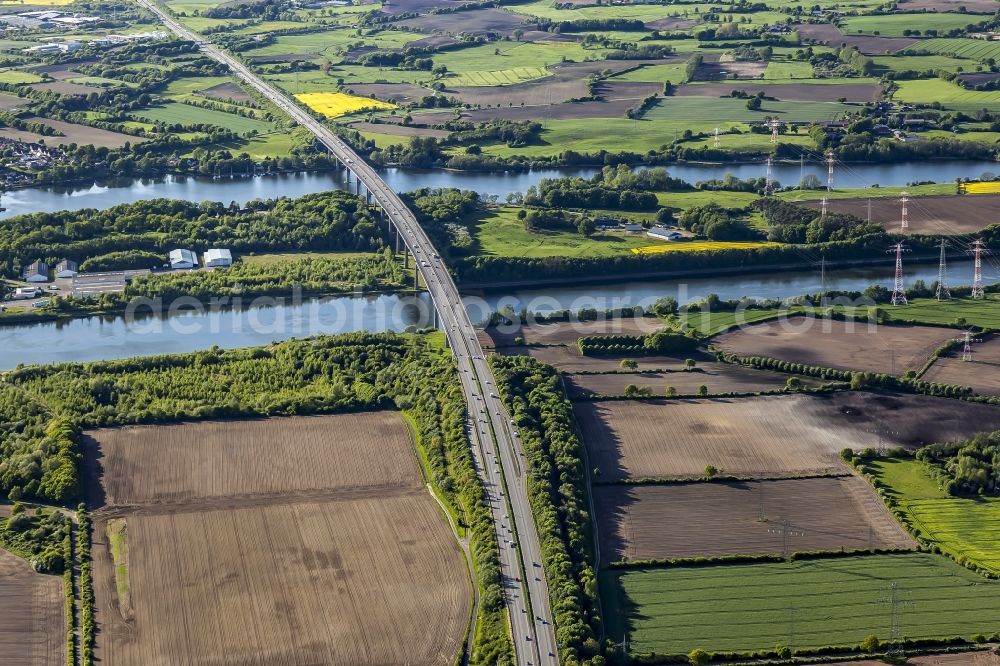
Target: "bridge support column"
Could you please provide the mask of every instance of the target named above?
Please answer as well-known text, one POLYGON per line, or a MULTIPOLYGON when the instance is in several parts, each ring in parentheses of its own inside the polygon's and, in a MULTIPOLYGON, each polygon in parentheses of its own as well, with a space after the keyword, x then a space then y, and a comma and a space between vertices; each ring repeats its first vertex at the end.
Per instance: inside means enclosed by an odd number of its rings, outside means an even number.
POLYGON ((404 269, 408 269, 409 267, 409 253, 406 247, 404 247, 403 250, 404 265, 404 269))
POLYGON ((360 194, 361 186, 361 181, 356 176, 355 181, 355 190, 356 194, 360 194))
POLYGON ((414 257, 414 291, 419 291, 419 268, 416 257, 414 257))
POLYGON ((436 328, 440 328, 440 323, 439 314, 436 308, 433 308, 433 327, 436 328))

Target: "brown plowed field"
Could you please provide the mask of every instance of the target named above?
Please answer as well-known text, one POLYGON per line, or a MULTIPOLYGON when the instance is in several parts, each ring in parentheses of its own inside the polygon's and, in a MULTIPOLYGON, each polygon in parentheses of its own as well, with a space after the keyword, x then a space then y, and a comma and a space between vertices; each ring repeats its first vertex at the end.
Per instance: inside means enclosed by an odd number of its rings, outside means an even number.
POLYGON ((646 22, 645 26, 652 30, 670 31, 675 30, 687 30, 697 25, 698 21, 693 19, 686 19, 675 17, 670 17, 646 22))
POLYGON ((846 36, 834 25, 825 23, 821 24, 803 24, 795 27, 801 39, 808 40, 837 47, 842 44, 859 49, 864 54, 869 55, 892 54, 912 46, 920 41, 919 39, 899 37, 859 36, 846 36))
POLYGON ((782 100, 796 100, 826 102, 835 102, 844 97, 847 102, 867 102, 876 101, 881 95, 881 87, 876 84, 821 84, 813 83, 791 84, 774 84, 751 82, 726 82, 722 83, 706 83, 679 85, 675 87, 674 96, 707 96, 728 97, 732 91, 743 91, 752 96, 762 91, 767 96, 782 100))
POLYGON ((515 29, 525 24, 525 18, 497 8, 488 8, 449 13, 429 14, 396 21, 397 25, 416 31, 447 33, 466 33, 471 34, 492 32, 503 33, 511 32, 515 29))
POLYGON ((484 347, 494 348, 514 345, 515 337, 522 337, 527 345, 576 345, 580 337, 596 335, 648 335, 663 328, 663 324, 659 319, 652 317, 629 317, 601 320, 603 321, 539 323, 518 327, 491 327, 479 332, 479 338, 484 347))
POLYGON ((469 584, 458 549, 435 503, 423 489, 355 501, 327 501, 231 507, 227 510, 128 515, 129 575, 133 619, 127 623, 117 609, 113 567, 105 542, 103 520, 95 528, 95 578, 101 628, 99 656, 105 665, 170 665, 188 663, 282 665, 451 664, 462 642, 469 606, 469 584))
POLYGON ((228 664, 282 666, 393 664, 452 664, 462 645, 471 603, 471 590, 462 555, 435 501, 423 487, 405 424, 396 413, 382 412, 95 431, 88 440, 88 478, 91 501, 96 503, 93 553, 98 627, 97 658, 106 665, 228 664), (129 608, 120 608, 107 535, 107 520, 123 518, 127 535, 129 608))
POLYGON ((92 145, 100 147, 119 148, 126 143, 136 144, 145 142, 149 139, 88 126, 80 124, 40 117, 32 117, 28 120, 49 126, 63 135, 58 137, 45 137, 47 145, 63 145, 71 143, 76 143, 80 145, 92 145))
POLYGON ((209 98, 240 103, 252 102, 253 98, 237 84, 229 82, 225 82, 211 87, 201 91, 201 95, 209 98))
POLYGON ((414 469, 414 457, 406 428, 394 412, 378 412, 355 416, 311 417, 231 421, 212 421, 176 425, 131 427, 90 431, 84 445, 85 458, 97 467, 87 474, 102 477, 103 504, 122 506, 214 498, 288 494, 318 491, 376 488, 414 488, 422 485, 414 469), (368 442, 375 450, 366 449, 360 444, 368 442))
POLYGON ((765 356, 808 365, 845 370, 859 370, 902 375, 906 370, 919 369, 936 349, 946 341, 955 337, 954 330, 925 326, 897 326, 879 325, 873 328, 864 322, 851 322, 795 318, 758 324, 720 335, 713 340, 714 347, 740 356, 765 356))
POLYGON ((988 395, 1000 395, 1000 337, 993 337, 973 345, 973 356, 971 361, 962 361, 962 349, 952 351, 948 356, 937 359, 923 376, 925 380, 932 382, 970 386, 978 393, 988 395))
POLYGON ((66 663, 63 584, 61 577, 35 573, 28 562, 9 552, 0 549, 0 662, 5 666, 43 666, 60 665, 66 663))
POLYGON ((403 83, 399 84, 385 83, 387 84, 350 84, 350 93, 366 97, 373 95, 379 99, 387 101, 391 100, 403 104, 419 100, 431 93, 426 89, 417 85, 403 83))
POLYGON ((496 351, 504 355, 529 355, 544 363, 550 364, 567 373, 584 372, 611 372, 619 370, 621 358, 630 358, 638 362, 637 370, 645 372, 666 369, 682 369, 685 357, 655 356, 601 357, 582 356, 576 346, 543 346, 541 347, 503 347, 496 351))
MULTIPOLYGON (((635 373, 579 374, 565 376, 568 391, 573 398, 601 395, 609 396, 624 395, 626 386, 630 384, 651 389, 653 394, 661 397, 669 386, 675 388, 680 395, 697 395, 700 386, 705 385, 712 394, 737 393, 747 393, 778 390, 785 387, 789 375, 753 369, 724 363, 701 362, 695 372, 635 373)), ((801 377, 804 386, 818 386, 819 381, 801 377)))
POLYGON ((624 115, 625 111, 636 106, 642 98, 618 98, 599 101, 570 102, 551 104, 546 103, 532 106, 520 106, 469 110, 461 112, 461 118, 475 122, 484 122, 495 119, 542 121, 584 118, 616 118, 624 115))
POLYGON ((348 126, 362 132, 369 132, 404 137, 412 137, 416 136, 423 137, 445 138, 449 135, 449 131, 422 127, 407 126, 399 124, 360 122, 355 122, 348 126))
POLYGON ((657 559, 745 554, 783 553, 782 520, 789 523, 788 551, 915 547, 914 542, 892 517, 866 481, 854 476, 832 478, 791 479, 754 482, 706 483, 654 486, 595 486, 595 497, 603 562, 608 563, 620 560, 657 559))
POLYGON ((707 465, 713 465, 727 473, 740 476, 774 477, 844 471, 838 452, 847 447, 857 450, 878 445, 877 429, 883 432, 885 445, 914 448, 927 443, 956 440, 1000 428, 1000 407, 915 395, 846 392, 814 396, 798 395, 732 399, 616 401, 579 402, 573 407, 594 467, 600 468, 600 479, 611 481, 630 478, 679 478, 700 476, 707 465))
MULTIPOLYGON (((965 234, 977 232, 1000 221, 1000 195, 954 195, 954 196, 911 197, 908 208, 908 228, 905 233, 916 234, 965 234)), ((872 220, 894 233, 902 231, 900 225, 901 205, 896 198, 876 198, 871 200, 872 220)), ((866 220, 868 202, 867 198, 835 199, 829 201, 827 209, 840 213, 848 213, 866 220)), ((817 210, 822 206, 817 200, 803 204, 817 210)))

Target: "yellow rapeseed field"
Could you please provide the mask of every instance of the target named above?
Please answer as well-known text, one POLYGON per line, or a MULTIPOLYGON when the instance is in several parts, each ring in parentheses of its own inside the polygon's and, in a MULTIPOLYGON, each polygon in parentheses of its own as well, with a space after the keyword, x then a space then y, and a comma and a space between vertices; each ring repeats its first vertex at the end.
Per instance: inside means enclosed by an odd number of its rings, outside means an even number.
POLYGON ((778 243, 758 241, 738 242, 710 241, 692 241, 690 242, 678 242, 634 248, 630 251, 636 254, 642 255, 681 251, 689 252, 694 251, 704 251, 730 249, 751 249, 778 245, 778 243))
POLYGON ((1000 193, 1000 181, 992 181, 990 182, 976 182, 964 183, 962 188, 965 193, 970 194, 995 194, 1000 193))
POLYGON ((297 94, 296 98, 305 104, 311 109, 329 118, 334 118, 365 110, 376 110, 397 108, 393 104, 374 99, 337 92, 317 92, 297 94))

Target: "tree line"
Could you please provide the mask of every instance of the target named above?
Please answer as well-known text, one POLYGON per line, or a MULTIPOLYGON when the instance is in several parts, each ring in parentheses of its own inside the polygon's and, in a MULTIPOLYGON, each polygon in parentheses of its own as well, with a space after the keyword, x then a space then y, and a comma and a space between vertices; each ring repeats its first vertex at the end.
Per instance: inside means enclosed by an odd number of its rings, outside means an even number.
POLYGON ((587 502, 587 479, 582 442, 577 434, 571 405, 564 392, 558 371, 528 356, 504 356, 493 354, 489 360, 496 377, 497 387, 518 428, 528 467, 528 492, 540 539, 544 569, 548 584, 561 663, 601 665, 605 662, 598 639, 602 624, 599 609, 597 580, 593 565, 593 533, 587 502))

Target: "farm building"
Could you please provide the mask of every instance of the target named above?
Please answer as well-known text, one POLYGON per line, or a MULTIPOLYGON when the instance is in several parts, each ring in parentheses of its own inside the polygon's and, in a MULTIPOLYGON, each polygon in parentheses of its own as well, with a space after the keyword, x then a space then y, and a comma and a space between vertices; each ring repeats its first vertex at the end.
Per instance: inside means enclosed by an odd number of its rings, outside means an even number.
POLYGON ((206 251, 203 256, 204 262, 206 267, 227 267, 232 265, 232 256, 230 250, 214 248, 206 251))
POLYGON ((74 261, 66 259, 57 264, 55 271, 55 277, 60 278, 67 278, 76 276, 78 273, 78 264, 74 261))
POLYGON ((190 269, 197 265, 197 259, 193 251, 186 249, 174 249, 169 254, 169 261, 171 269, 190 269))
POLYGON ((36 287, 22 287, 16 289, 13 295, 14 300, 32 299, 40 295, 40 290, 36 287))
POLYGON ((683 239, 683 235, 676 231, 670 230, 664 227, 658 226, 654 226, 646 232, 648 236, 669 241, 675 241, 683 239))
POLYGON ((40 260, 36 260, 24 270, 24 277, 25 281, 34 283, 49 282, 49 277, 48 275, 49 271, 48 265, 44 262, 40 260))

